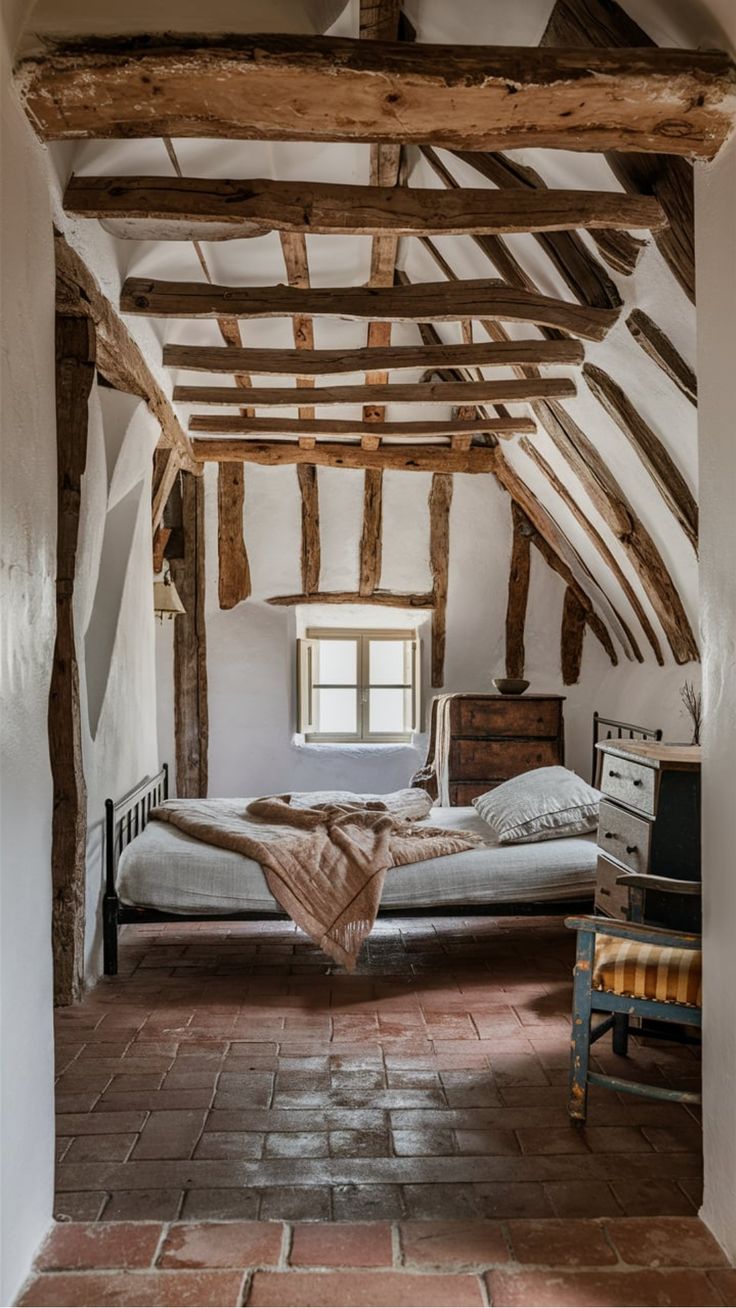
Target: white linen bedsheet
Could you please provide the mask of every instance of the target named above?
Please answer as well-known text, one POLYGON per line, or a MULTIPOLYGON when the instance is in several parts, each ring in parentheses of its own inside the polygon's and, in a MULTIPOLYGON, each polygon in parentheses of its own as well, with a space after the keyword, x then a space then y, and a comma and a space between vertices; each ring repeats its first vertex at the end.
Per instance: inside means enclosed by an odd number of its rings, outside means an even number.
MULTIPOLYGON (((494 833, 472 807, 435 807, 421 824, 471 831, 481 836, 484 844, 467 851, 392 869, 387 872, 381 908, 429 908, 450 904, 478 905, 509 902, 565 900, 593 892, 597 854, 594 834, 530 844, 500 846, 494 833)), ((119 863, 117 887, 122 903, 174 913, 214 915, 240 912, 265 913, 281 911, 268 890, 260 864, 235 853, 193 839, 168 824, 154 821, 124 850, 119 863)))

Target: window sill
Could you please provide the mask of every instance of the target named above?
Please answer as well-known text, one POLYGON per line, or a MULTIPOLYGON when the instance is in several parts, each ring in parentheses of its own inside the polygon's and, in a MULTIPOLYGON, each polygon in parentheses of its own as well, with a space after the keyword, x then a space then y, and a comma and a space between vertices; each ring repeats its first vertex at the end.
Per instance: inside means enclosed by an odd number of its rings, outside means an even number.
POLYGON ((401 742, 371 742, 359 741, 327 742, 305 741, 303 736, 295 735, 292 739, 292 746, 301 752, 324 753, 346 752, 363 754, 415 752, 419 745, 412 740, 401 742))

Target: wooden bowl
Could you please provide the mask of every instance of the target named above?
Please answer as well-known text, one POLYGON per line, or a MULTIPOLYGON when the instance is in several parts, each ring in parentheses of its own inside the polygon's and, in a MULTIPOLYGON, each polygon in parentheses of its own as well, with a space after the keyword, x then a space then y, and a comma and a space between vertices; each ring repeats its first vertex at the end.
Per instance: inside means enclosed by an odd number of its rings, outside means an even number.
POLYGON ((530 681, 519 678, 496 678, 492 680, 494 686, 502 695, 520 695, 529 687, 530 681))

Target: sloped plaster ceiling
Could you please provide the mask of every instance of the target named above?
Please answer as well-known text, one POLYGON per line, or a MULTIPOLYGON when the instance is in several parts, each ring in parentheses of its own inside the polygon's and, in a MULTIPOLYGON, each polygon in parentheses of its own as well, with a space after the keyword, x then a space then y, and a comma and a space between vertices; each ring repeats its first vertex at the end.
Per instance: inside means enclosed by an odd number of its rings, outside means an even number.
MULTIPOLYGON (((656 321, 691 366, 695 359, 695 312, 646 232, 646 244, 633 275, 623 276, 605 267, 625 303, 619 321, 603 343, 586 346, 586 359, 604 369, 623 387, 695 492, 697 472, 697 415, 694 407, 644 353, 624 326, 627 314, 638 305, 656 321)), ((693 627, 697 628, 698 573, 695 553, 631 445, 586 386, 579 370, 559 368, 556 373, 577 379, 578 396, 565 405, 604 460, 651 535, 679 591, 693 627)), ((343 144, 177 140, 173 145, 183 175, 219 177, 260 176, 289 180, 368 183, 369 147, 343 144)), ((533 45, 538 42, 552 10, 552 0, 527 0, 523 5, 475 0, 406 0, 405 8, 420 41, 533 45)), ((118 277, 141 276, 198 281, 204 276, 194 247, 189 243, 123 241, 102 232, 97 223, 67 222, 77 246, 89 245, 91 265, 105 250, 107 285, 114 294, 118 277), (109 271, 110 251, 117 266, 112 278, 109 271)), ((516 440, 502 443, 504 454, 566 533, 594 577, 632 629, 647 659, 654 655, 624 593, 588 537, 516 440)), ((71 174, 173 174, 172 160, 163 142, 154 139, 51 146, 62 182, 71 174)), ((255 239, 204 244, 202 248, 212 280, 227 285, 273 285, 287 280, 279 238, 275 232, 255 239)), ((306 237, 312 286, 360 285, 369 279, 371 240, 367 237, 306 237)), ((550 186, 620 190, 603 155, 544 150, 513 151, 510 156, 535 168, 550 186)), ((668 644, 626 552, 599 515, 577 479, 540 425, 532 441, 603 537, 635 591, 669 659, 668 644)), ((623 7, 655 38, 673 45, 703 44, 702 32, 718 36, 714 22, 699 27, 692 14, 699 6, 632 0, 623 7)), ((157 367, 163 343, 222 344, 216 321, 130 320, 129 325, 157 367)), ((506 237, 511 251, 542 292, 570 299, 570 293, 542 247, 530 236, 506 237)), ((497 271, 470 237, 437 238, 438 251, 461 277, 495 276, 497 271)), ((314 325, 316 348, 357 348, 365 343, 366 324, 318 319, 314 325)), ((291 320, 272 319, 240 324, 244 345, 293 348, 291 320)), ((441 280, 443 274, 418 240, 401 239, 398 261, 414 281, 441 280)), ((415 148, 408 148, 409 184, 440 187, 440 180, 415 148)), ((335 6, 333 34, 357 35, 358 0, 335 6)), ((441 161, 462 185, 491 185, 466 163, 440 150, 441 161)), ((182 371, 170 374, 166 384, 228 384, 228 378, 182 371)), ((429 417, 427 408, 388 405, 387 421, 429 417)), ((324 23, 328 6, 286 6, 303 12, 298 22, 324 23)), ((411 344, 419 340, 415 325, 394 324, 392 343, 411 344)), ((268 5, 268 28, 285 30, 280 6, 268 5)), ((437 324, 445 341, 460 341, 459 324, 437 324)), ((60 8, 48 2, 36 10, 42 27, 60 8)), ((350 495, 346 473, 336 473, 334 478, 319 477, 325 489, 332 480, 350 495)), ((510 336, 537 335, 535 328, 507 325, 510 336)), ((323 531, 329 531, 329 501, 322 495, 323 531)), ((255 9, 238 9, 245 31, 255 9)), ((344 407, 339 416, 360 417, 360 406, 344 407)), ((180 417, 185 425, 193 409, 180 404, 180 417)), ((450 417, 450 411, 434 406, 432 418, 450 417)), ((580 234, 585 246, 597 253, 590 235, 580 234)), ((341 382, 359 384, 363 376, 342 376, 341 382)), ((316 417, 337 416, 317 404, 316 417)), ((401 373, 401 380, 420 380, 418 373, 401 373)), ((297 409, 283 409, 278 416, 297 417, 297 409)), ((68 8, 69 31, 79 17, 68 8)), ((475 339, 486 339, 482 327, 475 325, 475 339)), ((292 468, 278 474, 295 483, 292 468)), ((504 377, 504 372, 486 370, 486 376, 504 377)), ((255 386, 273 380, 254 376, 255 386)))

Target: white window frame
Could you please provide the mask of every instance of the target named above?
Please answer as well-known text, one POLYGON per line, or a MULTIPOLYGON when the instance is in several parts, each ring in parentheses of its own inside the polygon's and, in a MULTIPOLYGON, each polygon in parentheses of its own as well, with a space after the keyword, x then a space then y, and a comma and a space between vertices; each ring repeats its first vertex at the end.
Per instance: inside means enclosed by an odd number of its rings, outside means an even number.
MULTIPOLYGON (((408 743, 419 728, 421 689, 421 648, 417 631, 408 629, 352 628, 308 628, 304 637, 297 641, 297 680, 298 728, 308 743, 357 743, 361 744, 408 743), (316 647, 320 640, 354 640, 357 646, 356 659, 357 680, 355 684, 357 729, 355 733, 330 733, 317 731, 314 719, 314 691, 320 688, 331 689, 333 685, 314 681, 316 647), (411 692, 411 724, 408 731, 401 733, 369 732, 369 689, 403 689, 411 692), (410 680, 400 683, 387 683, 371 686, 369 680, 369 643, 378 640, 404 641, 410 646, 409 653, 410 680)), ((352 683, 342 684, 333 688, 352 689, 352 683)))

